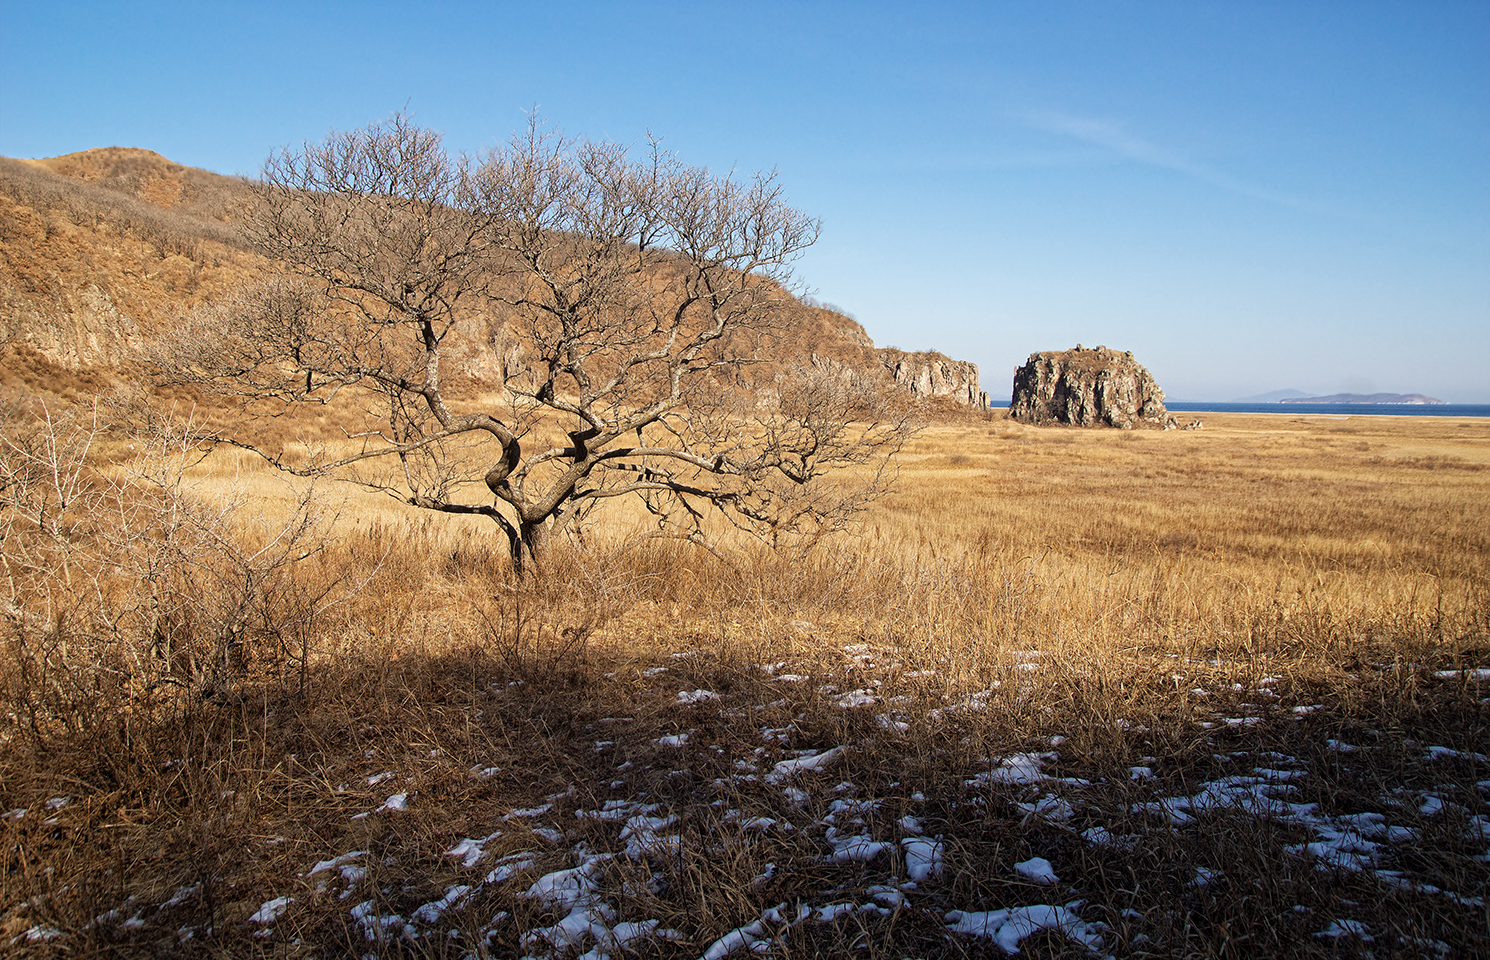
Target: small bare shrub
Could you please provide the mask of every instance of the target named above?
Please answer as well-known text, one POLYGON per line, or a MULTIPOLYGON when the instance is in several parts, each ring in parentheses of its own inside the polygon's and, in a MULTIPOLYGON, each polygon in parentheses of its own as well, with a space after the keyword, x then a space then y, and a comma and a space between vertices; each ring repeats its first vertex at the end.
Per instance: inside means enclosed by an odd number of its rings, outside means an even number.
POLYGON ((326 517, 314 486, 296 492, 286 513, 274 517, 254 507, 250 495, 199 497, 187 472, 200 457, 191 424, 157 420, 150 435, 135 438, 144 449, 128 467, 114 467, 91 456, 102 435, 97 412, 55 411, 43 405, 34 411, 11 408, 0 445, 0 521, 3 604, 9 669, 0 672, 10 720, 40 744, 63 731, 80 732, 100 722, 101 715, 159 702, 171 687, 197 700, 228 695, 247 675, 256 652, 295 661, 304 672, 316 620, 338 599, 347 580, 334 574, 318 582, 295 573, 327 548, 326 517))

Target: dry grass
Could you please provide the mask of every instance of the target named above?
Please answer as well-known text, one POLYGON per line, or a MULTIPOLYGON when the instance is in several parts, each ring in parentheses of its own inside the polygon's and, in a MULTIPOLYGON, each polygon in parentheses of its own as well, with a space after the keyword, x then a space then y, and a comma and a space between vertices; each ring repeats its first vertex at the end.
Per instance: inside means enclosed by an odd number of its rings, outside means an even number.
MULTIPOLYGON (((788 925, 775 956, 999 956, 989 940, 946 934, 945 912, 1072 902, 1116 956, 1476 956, 1490 950, 1486 908, 1420 886, 1481 898, 1490 876, 1485 838, 1467 839, 1486 814, 1487 683, 1436 676, 1436 670, 1490 666, 1490 421, 1211 415, 1200 432, 1079 431, 972 418, 929 427, 903 454, 900 488, 867 518, 861 535, 788 556, 739 547, 722 558, 645 537, 623 516, 586 545, 559 549, 543 582, 513 582, 495 530, 411 514, 385 498, 339 500, 319 554, 286 567, 239 655, 236 683, 207 700, 148 683, 151 638, 81 629, 124 594, 117 585, 84 599, 55 591, 47 618, 6 623, 0 810, 26 809, 0 821, 0 945, 32 955, 514 956, 535 949, 524 932, 563 917, 518 894, 543 872, 576 865, 574 849, 619 850, 618 824, 574 815, 613 801, 644 801, 678 817, 676 853, 605 862, 605 896, 620 920, 657 919, 685 940, 640 942, 640 956, 691 957, 776 904, 861 902, 906 865, 895 851, 868 862, 832 863, 823 820, 837 800, 879 800, 861 829, 893 843, 909 814, 944 843, 946 873, 921 883, 901 909, 788 925), (1374 812, 1418 833, 1379 864, 1418 889, 1286 851, 1313 838, 1305 828, 1223 808, 1178 825, 1134 807, 1284 761, 1303 769, 1296 797, 1332 817, 1374 812), (406 918, 456 883, 477 888, 418 936, 358 925, 351 906, 406 918), (1088 785, 977 783, 1002 756, 1048 750, 1047 771, 1088 785), (845 745, 831 769, 800 778, 797 804, 764 777, 781 758, 845 745), (502 855, 532 850, 536 863, 507 882, 476 883, 502 855), (1036 887, 1011 869, 1036 854, 1055 865, 1058 887, 1036 887), (355 850, 367 874, 353 882, 313 864, 355 850), (134 674, 90 675, 87 664, 129 661, 106 645, 133 646, 134 674), (1374 940, 1316 937, 1335 919, 1363 922, 1374 940), (474 869, 446 851, 497 830, 474 869), (295 898, 273 925, 249 919, 273 897, 295 898), (1069 818, 1027 810, 1049 796, 1072 803, 1069 818), (1098 825, 1132 842, 1097 845, 1081 833, 1098 825), (689 706, 677 694, 698 688, 720 697, 689 706), (397 792, 409 795, 406 811, 378 811, 397 792), (740 816, 779 820, 761 831, 742 827, 740 816), (838 706, 854 690, 873 698, 865 707, 838 706)), ((209 502, 230 488, 251 495, 222 528, 252 541, 291 519, 303 497, 246 460, 222 456, 185 473, 192 498, 209 502)), ((1032 956, 1086 956, 1072 940, 1046 932, 1021 943, 1032 956)))

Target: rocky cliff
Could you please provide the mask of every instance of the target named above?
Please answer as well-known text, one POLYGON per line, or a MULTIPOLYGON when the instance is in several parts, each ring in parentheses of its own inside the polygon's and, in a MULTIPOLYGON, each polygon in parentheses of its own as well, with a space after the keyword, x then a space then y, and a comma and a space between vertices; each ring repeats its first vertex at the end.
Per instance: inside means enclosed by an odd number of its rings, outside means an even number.
POLYGON ((881 363, 899 385, 917 397, 945 397, 959 403, 986 408, 988 402, 987 394, 980 389, 978 367, 971 362, 954 360, 938 352, 909 353, 892 348, 882 348, 877 351, 881 363))
POLYGON ((815 352, 810 353, 810 363, 817 368, 845 375, 854 370, 881 377, 917 399, 944 399, 955 403, 983 408, 988 406, 988 394, 980 389, 978 366, 970 362, 953 360, 940 353, 931 351, 910 353, 893 348, 875 348, 871 341, 858 357, 848 360, 815 352))
POLYGON ((1165 428, 1173 424, 1164 405, 1164 394, 1147 370, 1130 353, 1103 348, 1087 349, 1078 344, 1073 350, 1033 353, 1025 365, 1015 370, 1009 417, 1033 424, 1060 423, 1081 426, 1109 426, 1124 429, 1146 426, 1165 428))

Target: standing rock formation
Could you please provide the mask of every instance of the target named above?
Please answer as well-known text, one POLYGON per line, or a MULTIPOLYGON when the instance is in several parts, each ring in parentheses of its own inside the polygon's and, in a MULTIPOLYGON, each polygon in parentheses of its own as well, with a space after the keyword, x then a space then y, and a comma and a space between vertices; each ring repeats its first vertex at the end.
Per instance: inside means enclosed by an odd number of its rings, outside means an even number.
POLYGON ((1108 426, 1126 429, 1142 426, 1166 428, 1171 421, 1164 404, 1164 394, 1146 369, 1134 360, 1131 351, 1122 352, 1100 347, 1085 350, 1079 343, 1074 350, 1033 353, 1024 366, 1015 370, 1009 417, 1033 424, 1061 423, 1082 426, 1108 426))

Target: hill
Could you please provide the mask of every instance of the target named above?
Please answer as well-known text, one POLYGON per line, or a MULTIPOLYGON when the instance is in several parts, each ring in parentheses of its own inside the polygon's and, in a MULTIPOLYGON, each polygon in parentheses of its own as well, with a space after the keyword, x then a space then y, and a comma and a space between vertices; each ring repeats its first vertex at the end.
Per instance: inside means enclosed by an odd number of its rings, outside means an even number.
POLYGON ((1285 403, 1342 404, 1392 404, 1431 405, 1445 404, 1445 401, 1420 394, 1375 393, 1368 395, 1345 393, 1324 396, 1283 398, 1279 402, 1285 403))
POLYGON ((1308 394, 1296 389, 1288 388, 1240 398, 1230 401, 1236 403, 1268 403, 1279 402, 1290 399, 1303 398, 1308 394))
MULTIPOLYGON (((41 389, 76 378, 126 376, 148 342, 203 305, 221 301, 243 285, 277 270, 276 264, 253 250, 243 230, 252 198, 249 182, 181 165, 146 149, 110 147, 33 161, 0 158, 0 342, 10 345, 0 363, 0 384, 41 389)), ((985 406, 976 366, 933 352, 913 353, 877 348, 861 324, 811 300, 794 305, 775 358, 879 371, 913 394, 985 406)), ((499 365, 492 346, 515 339, 488 319, 473 317, 463 331, 468 374, 478 379, 499 365)))

